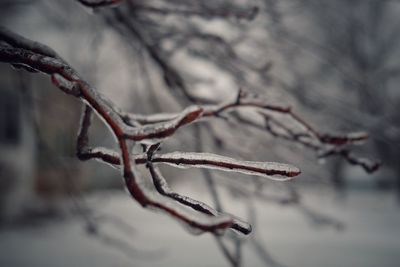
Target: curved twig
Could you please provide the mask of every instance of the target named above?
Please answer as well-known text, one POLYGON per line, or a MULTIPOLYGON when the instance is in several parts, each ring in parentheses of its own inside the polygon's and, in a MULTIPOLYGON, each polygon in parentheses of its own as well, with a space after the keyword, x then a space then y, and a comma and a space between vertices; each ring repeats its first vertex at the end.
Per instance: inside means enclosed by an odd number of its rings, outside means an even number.
MULTIPOLYGON (((167 182, 163 176, 158 168, 153 165, 150 160, 147 164, 150 171, 155 187, 159 193, 163 195, 173 199, 184 205, 188 206, 199 212, 212 216, 219 216, 224 213, 220 213, 204 203, 198 201, 186 196, 181 195, 175 192, 170 189, 167 182)), ((251 231, 251 225, 247 223, 236 218, 232 217, 232 223, 231 228, 248 235, 251 231)))

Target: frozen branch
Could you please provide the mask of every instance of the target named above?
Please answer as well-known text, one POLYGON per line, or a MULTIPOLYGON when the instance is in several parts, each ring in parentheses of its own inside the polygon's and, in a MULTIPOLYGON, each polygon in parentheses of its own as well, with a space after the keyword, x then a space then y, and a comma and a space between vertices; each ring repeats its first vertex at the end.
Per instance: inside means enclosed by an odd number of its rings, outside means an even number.
MULTIPOLYGON (((7 37, 0 39, 8 45, 0 45, 0 61, 15 64, 20 64, 41 72, 51 75, 53 84, 66 93, 80 99, 85 105, 82 117, 77 143, 77 154, 80 159, 99 158, 108 163, 121 165, 122 171, 126 186, 132 197, 143 206, 156 208, 165 212, 199 231, 207 231, 216 233, 231 227, 246 233, 250 233, 250 227, 242 227, 231 216, 225 215, 211 216, 195 210, 188 210, 185 205, 180 206, 176 199, 172 199, 168 195, 165 186, 160 188, 164 195, 150 188, 146 187, 143 179, 135 170, 135 163, 148 159, 147 154, 145 158, 136 156, 133 161, 128 142, 144 140, 153 144, 173 134, 177 129, 202 117, 211 117, 220 113, 221 109, 204 111, 201 107, 193 106, 186 109, 171 120, 163 122, 142 126, 138 123, 129 125, 125 123, 118 109, 86 82, 63 60, 57 54, 47 52, 52 50, 45 46, 28 40, 0 29, 1 35, 7 37), (92 149, 88 147, 88 131, 93 110, 107 124, 118 143, 119 153, 110 152, 101 148, 92 149), (23 43, 17 47, 12 45, 23 43)), ((297 168, 287 165, 256 162, 239 161, 225 157, 198 153, 171 153, 164 156, 153 155, 151 160, 177 165, 182 165, 212 168, 253 174, 273 176, 277 175, 290 178, 301 173, 297 168)), ((156 172, 152 171, 153 177, 157 177, 156 172)), ((283 180, 287 178, 278 178, 283 180)))
MULTIPOLYGON (((235 99, 219 105, 197 106, 189 106, 181 112, 173 114, 158 114, 147 116, 125 113, 117 108, 80 77, 60 56, 49 47, 22 37, 3 28, 0 28, 0 39, 4 44, 0 46, 0 60, 6 62, 51 75, 52 83, 65 93, 78 98, 85 104, 77 142, 77 155, 80 160, 98 159, 110 164, 121 166, 126 186, 133 197, 143 206, 150 206, 160 209, 178 219, 199 230, 215 232, 231 227, 246 234, 250 232, 250 226, 244 226, 231 216, 222 215, 202 203, 174 193, 169 187, 159 171, 151 164, 162 163, 184 168, 195 167, 230 171, 266 177, 275 180, 287 180, 301 173, 295 166, 277 163, 244 161, 207 153, 176 152, 163 154, 152 153, 150 158, 148 154, 131 155, 130 142, 136 141, 148 145, 156 144, 173 135, 177 130, 186 125, 207 118, 224 118, 227 114, 244 107, 256 109, 265 120, 265 126, 260 126, 275 136, 300 143, 319 152, 321 158, 335 154, 343 156, 352 164, 359 165, 371 172, 377 169, 379 164, 353 155, 346 146, 365 140, 368 136, 363 133, 343 135, 321 134, 297 114, 293 112, 290 107, 271 104, 257 96, 252 95, 240 90, 235 99), (93 111, 109 126, 118 143, 119 153, 103 148, 89 148, 88 132, 93 111), (141 178, 135 171, 135 164, 147 164, 156 190, 146 188, 141 178), (285 114, 304 130, 297 134, 287 125, 275 119, 270 113, 285 114), (193 210, 180 209, 178 203, 185 207, 189 207, 193 210), (279 127, 280 131, 274 129, 279 127)), ((132 32, 147 45, 149 53, 158 59, 158 55, 135 28, 131 28, 132 32)), ((89 1, 93 4, 103 5, 116 1, 89 1)), ((257 126, 253 121, 241 119, 242 123, 257 126)))
MULTIPOLYGON (((148 167, 150 171, 151 175, 153 179, 153 182, 158 192, 163 195, 173 199, 184 205, 188 206, 195 210, 210 216, 220 216, 220 213, 207 205, 206 204, 182 195, 172 191, 169 187, 166 180, 162 175, 159 169, 154 166, 151 162, 148 162, 148 167)), ((236 230, 245 234, 249 234, 251 231, 251 226, 247 223, 233 217, 232 218, 232 223, 231 228, 236 230)))
MULTIPOLYGON (((256 109, 260 115, 264 118, 265 122, 264 126, 242 116, 235 114, 240 123, 250 125, 266 131, 275 137, 284 139, 292 142, 299 143, 311 149, 317 151, 319 158, 335 155, 341 156, 351 164, 360 166, 369 173, 376 171, 380 167, 380 162, 364 158, 359 157, 353 154, 348 146, 362 142, 368 139, 368 134, 364 132, 351 133, 339 135, 322 133, 317 130, 292 110, 290 106, 286 106, 270 104, 266 101, 257 96, 250 97, 240 89, 235 101, 229 101, 224 104, 208 106, 203 106, 203 112, 197 115, 196 120, 203 118, 225 118, 224 114, 243 108, 248 107, 256 109), (303 130, 300 132, 294 132, 290 126, 274 118, 271 113, 286 115, 303 130)), ((182 115, 178 113, 153 114, 148 116, 135 114, 123 113, 121 115, 124 121, 130 125, 141 124, 156 124, 171 121, 182 115)))

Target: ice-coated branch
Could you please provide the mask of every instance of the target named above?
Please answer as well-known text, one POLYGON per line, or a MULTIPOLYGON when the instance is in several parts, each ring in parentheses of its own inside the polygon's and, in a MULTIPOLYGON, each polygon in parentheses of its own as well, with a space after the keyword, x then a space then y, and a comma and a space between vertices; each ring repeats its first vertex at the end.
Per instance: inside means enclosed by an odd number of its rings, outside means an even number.
POLYGON ((250 120, 246 120, 235 114, 240 122, 259 127, 278 137, 300 143, 319 152, 322 158, 334 154, 343 156, 352 164, 359 165, 371 172, 378 168, 378 164, 368 160, 354 156, 346 146, 365 140, 368 136, 363 133, 340 135, 322 134, 286 106, 271 104, 257 96, 251 96, 240 89, 235 99, 219 105, 190 106, 178 113, 158 114, 147 116, 122 112, 80 77, 56 52, 44 45, 31 41, 0 27, 0 61, 24 67, 50 75, 53 84, 65 93, 80 99, 84 104, 77 142, 77 155, 80 160, 97 159, 110 164, 119 166, 122 171, 126 186, 132 197, 145 207, 151 206, 167 213, 197 230, 215 232, 229 228, 233 228, 246 234, 250 233, 250 226, 228 215, 221 214, 201 202, 180 195, 172 191, 161 174, 153 164, 162 163, 184 168, 193 167, 222 170, 260 176, 275 180, 288 180, 300 174, 300 170, 293 166, 279 163, 243 161, 208 153, 178 152, 159 154, 154 152, 131 155, 130 142, 140 142, 146 146, 160 143, 164 139, 171 136, 179 129, 187 124, 207 118, 221 118, 232 112, 244 107, 256 109, 265 120, 265 126, 261 126, 250 120), (108 125, 118 144, 119 152, 98 147, 90 148, 88 133, 93 111, 108 125), (136 164, 147 164, 155 188, 147 188, 143 179, 135 172, 136 164), (298 133, 282 122, 274 118, 270 113, 285 114, 301 127, 302 131, 298 133))
MULTIPOLYGON (((50 75, 58 75, 57 80, 61 77, 70 83, 76 85, 80 90, 79 98, 92 109, 96 111, 97 115, 102 118, 109 127, 117 140, 119 145, 123 174, 126 186, 131 195, 143 206, 151 206, 161 210, 197 229, 204 231, 214 232, 225 229, 231 226, 232 222, 229 216, 212 217, 206 216, 194 215, 189 211, 175 207, 176 203, 168 199, 161 199, 155 194, 145 188, 141 179, 137 174, 131 161, 128 146, 128 142, 125 137, 128 127, 122 120, 111 103, 102 96, 79 76, 73 69, 62 60, 25 49, 7 46, 0 46, 0 61, 15 64, 22 64, 34 69, 50 75)), ((90 124, 90 113, 87 108, 83 115, 83 126, 80 131, 80 137, 84 136, 90 124)), ((41 53, 44 46, 39 46, 32 42, 30 45, 35 46, 41 53)), ((12 46, 12 42, 3 38, 0 40, 7 43, 12 46)), ((87 140, 82 139, 77 141, 84 145, 87 140)), ((18 39, 19 35, 14 35, 12 39, 18 39)), ((55 83, 56 87, 60 83, 55 83)))
MULTIPOLYGON (((203 111, 196 119, 205 118, 216 118, 221 117, 225 113, 233 111, 242 108, 247 107, 251 107, 256 109, 272 111, 282 113, 286 113, 290 112, 290 107, 275 105, 259 99, 253 98, 246 98, 245 94, 240 89, 238 95, 233 101, 229 101, 225 103, 217 105, 206 105, 202 107, 203 111)), ((148 116, 144 115, 125 113, 120 113, 125 122, 131 125, 135 125, 135 123, 146 124, 150 124, 170 121, 176 118, 182 114, 178 113, 171 113, 153 114, 148 116)), ((186 108, 188 109, 196 107, 196 106, 186 108)))
MULTIPOLYGON (((153 164, 150 160, 147 164, 153 180, 154 185, 158 192, 163 195, 173 199, 182 204, 202 213, 206 214, 210 216, 219 216, 224 213, 220 213, 206 204, 186 196, 181 195, 175 192, 170 189, 166 180, 162 175, 159 169, 153 165, 153 164)), ((236 218, 232 217, 232 223, 231 228, 248 235, 251 231, 251 226, 247 223, 236 218)))
POLYGON ((145 125, 141 127, 129 129, 126 134, 126 138, 136 141, 139 141, 147 139, 152 139, 148 141, 156 144, 160 139, 171 136, 177 130, 181 127, 194 121, 202 114, 203 110, 201 107, 195 106, 191 106, 183 111, 175 118, 169 121, 157 123, 149 125, 145 125))
POLYGON ((269 132, 275 137, 298 143, 316 151, 319 158, 324 158, 335 155, 340 156, 346 160, 350 164, 362 167, 367 173, 372 173, 379 169, 380 165, 381 165, 379 161, 369 159, 357 156, 351 152, 351 148, 348 146, 363 142, 368 139, 368 134, 364 132, 360 132, 338 135, 321 133, 308 124, 297 115, 290 111, 289 116, 291 117, 307 131, 303 132, 295 132, 286 125, 268 114, 260 113, 264 116, 265 122, 265 126, 262 126, 247 119, 241 118, 239 119, 241 120, 263 130, 267 130, 269 132))
MULTIPOLYGON (((265 126, 237 114, 234 115, 240 123, 256 127, 260 129, 268 132, 275 137, 302 144, 304 146, 317 151, 319 158, 335 155, 341 156, 351 164, 359 166, 369 173, 376 171, 380 167, 380 162, 356 156, 350 150, 349 145, 360 143, 368 139, 368 134, 364 132, 358 132, 346 134, 337 134, 321 133, 299 115, 292 111, 290 106, 271 104, 257 96, 250 96, 241 89, 234 100, 218 105, 202 106, 203 112, 198 115, 195 120, 203 118, 225 118, 224 114, 247 107, 255 109, 265 119, 265 126), (278 120, 272 114, 282 114, 288 116, 292 122, 301 128, 301 131, 296 132, 288 125, 278 120)), ((122 113, 121 115, 124 121, 129 125, 142 124, 157 124, 170 122, 183 115, 179 113, 173 113, 153 114, 148 116, 136 114, 122 113)))
MULTIPOLYGON (((237 172, 249 175, 255 175, 265 177, 269 179, 282 181, 291 179, 300 174, 300 170, 296 167, 291 165, 272 162, 265 162, 243 161, 209 153, 179 152, 175 152, 158 155, 153 155, 152 161, 156 163, 158 162, 167 164, 182 168, 195 167, 213 169, 224 171, 237 172)), ((135 160, 140 163, 140 157, 136 156, 135 160)))
MULTIPOLYGON (((209 153, 183 152, 171 152, 173 153, 157 154, 153 154, 151 161, 154 163, 161 163, 180 168, 192 168, 190 167, 211 169, 229 172, 234 172, 263 177, 271 180, 282 181, 289 180, 300 174, 300 170, 296 167, 291 165, 273 162, 266 162, 244 161, 209 153)), ((98 148, 82 147, 78 146, 78 157, 83 160, 94 159, 98 159, 113 165, 120 165, 120 159, 117 152, 104 148, 96 147, 98 148)), ((132 160, 137 164, 147 164, 147 154, 141 154, 133 155, 132 160)))
MULTIPOLYGON (((77 156, 83 160, 96 158, 115 165, 120 164, 126 186, 132 197, 144 207, 152 207, 167 213, 198 231, 205 231, 217 233, 231 227, 246 234, 250 232, 251 227, 228 215, 220 214, 208 214, 213 212, 211 208, 207 209, 203 205, 203 210, 193 209, 193 203, 201 203, 194 201, 183 201, 183 197, 171 197, 173 192, 163 183, 162 176, 155 171, 150 172, 157 183, 156 189, 147 187, 143 179, 135 170, 135 164, 148 163, 150 157, 146 154, 132 156, 129 142, 138 141, 154 144, 169 136, 173 135, 177 129, 202 117, 210 117, 219 113, 221 109, 204 111, 203 107, 193 106, 189 107, 170 120, 162 122, 145 125, 138 123, 127 124, 120 112, 111 102, 99 93, 79 76, 67 63, 47 46, 28 40, 6 30, 0 29, 0 40, 7 45, 0 45, 0 61, 15 64, 26 66, 34 70, 50 75, 53 84, 65 93, 80 99, 84 104, 80 128, 77 143, 77 156), (117 141, 119 149, 118 153, 101 148, 90 148, 88 134, 93 111, 99 116, 110 129, 117 141)), ((299 174, 299 170, 293 166, 271 163, 240 161, 225 157, 202 153, 188 153, 176 152, 163 155, 154 154, 151 158, 152 162, 162 162, 178 166, 193 166, 240 172, 247 174, 269 176, 280 179, 290 178, 299 174)))

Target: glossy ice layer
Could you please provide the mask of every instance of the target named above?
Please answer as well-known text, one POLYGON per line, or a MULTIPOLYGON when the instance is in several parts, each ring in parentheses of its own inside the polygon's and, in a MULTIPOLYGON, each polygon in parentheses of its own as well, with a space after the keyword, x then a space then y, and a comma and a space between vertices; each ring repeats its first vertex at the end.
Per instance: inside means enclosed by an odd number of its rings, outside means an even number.
POLYGON ((263 162, 243 161, 231 158, 208 153, 173 152, 161 155, 155 155, 153 159, 154 162, 161 162, 182 168, 196 167, 201 168, 215 169, 224 171, 237 172, 245 174, 261 176, 269 179, 281 181, 289 180, 301 173, 300 169, 292 165, 272 162, 263 162))

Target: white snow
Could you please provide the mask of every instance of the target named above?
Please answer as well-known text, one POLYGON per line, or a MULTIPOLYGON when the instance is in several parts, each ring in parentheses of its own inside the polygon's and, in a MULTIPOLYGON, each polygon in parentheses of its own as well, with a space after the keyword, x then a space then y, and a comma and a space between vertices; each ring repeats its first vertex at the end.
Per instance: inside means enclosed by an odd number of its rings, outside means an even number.
MULTIPOLYGON (((84 225, 80 219, 70 219, 66 221, 45 223, 41 226, 23 227, 4 229, 0 232, 0 266, 94 266, 98 267, 109 266, 228 266, 211 235, 194 236, 188 233, 175 221, 167 216, 140 208, 127 194, 116 192, 110 194, 98 193, 88 199, 90 203, 98 203, 96 210, 122 218, 137 230, 132 236, 117 230, 115 225, 105 223, 101 224, 101 231, 129 243, 140 251, 156 251, 160 257, 153 256, 149 259, 144 259, 142 253, 132 253, 131 257, 110 245, 88 234, 84 229, 84 225)), ((258 222, 257 237, 262 239, 267 248, 277 261, 289 266, 303 267, 372 266, 396 267, 400 261, 400 210, 392 194, 365 191, 351 192, 347 198, 336 200, 333 193, 324 189, 303 192, 306 204, 345 223, 345 230, 338 231, 328 227, 316 228, 311 224, 294 208, 262 202, 257 203, 258 222)), ((263 264, 249 246, 245 246, 244 259, 244 266, 262 266, 263 264)), ((239 200, 228 200, 228 195, 223 191, 224 203, 230 213, 237 214, 244 210, 239 200)), ((187 186, 182 189, 187 194, 197 199, 204 200, 205 194, 187 186)))

